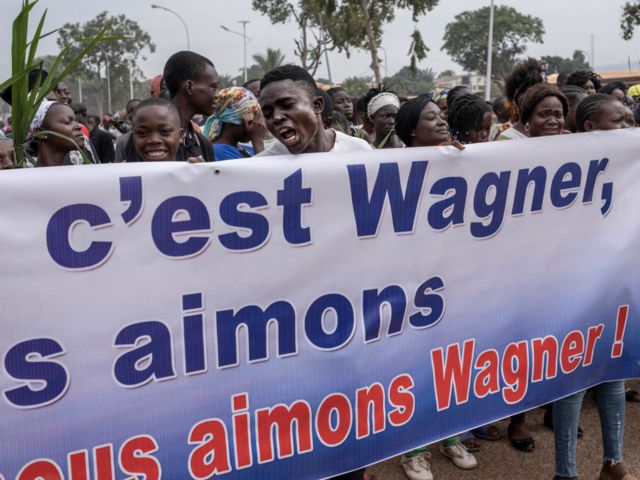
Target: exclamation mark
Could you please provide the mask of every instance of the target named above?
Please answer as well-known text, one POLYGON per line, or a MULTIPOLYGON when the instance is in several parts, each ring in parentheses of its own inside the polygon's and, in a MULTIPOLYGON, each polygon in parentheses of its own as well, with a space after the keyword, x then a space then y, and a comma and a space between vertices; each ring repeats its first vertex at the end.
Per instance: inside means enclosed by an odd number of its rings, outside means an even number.
POLYGON ((623 339, 625 331, 628 315, 629 305, 623 305, 618 307, 618 311, 616 327, 615 340, 613 344, 611 354, 611 358, 618 358, 622 356, 623 348, 623 339))

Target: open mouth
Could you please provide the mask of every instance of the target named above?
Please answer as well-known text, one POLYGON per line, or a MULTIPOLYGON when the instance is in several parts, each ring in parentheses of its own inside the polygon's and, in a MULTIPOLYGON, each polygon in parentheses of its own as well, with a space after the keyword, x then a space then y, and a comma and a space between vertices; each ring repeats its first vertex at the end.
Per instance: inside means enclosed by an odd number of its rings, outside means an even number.
POLYGON ((151 160, 160 160, 165 158, 168 154, 167 150, 148 150, 144 152, 145 156, 151 160))
POLYGON ((297 143, 298 137, 296 130, 290 127, 285 127, 277 131, 277 133, 280 138, 281 142, 287 146, 293 145, 297 143))

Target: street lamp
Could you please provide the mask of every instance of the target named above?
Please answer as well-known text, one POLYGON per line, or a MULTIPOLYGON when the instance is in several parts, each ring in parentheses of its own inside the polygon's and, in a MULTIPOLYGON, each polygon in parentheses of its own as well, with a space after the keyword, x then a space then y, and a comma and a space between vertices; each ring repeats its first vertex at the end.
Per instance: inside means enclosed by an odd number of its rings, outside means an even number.
POLYGON ((246 83, 248 79, 247 76, 247 64, 246 49, 248 41, 252 41, 252 39, 246 35, 246 24, 251 22, 246 20, 242 20, 237 23, 241 23, 243 26, 243 32, 239 32, 234 30, 232 30, 223 25, 219 25, 222 29, 230 33, 234 33, 243 37, 243 45, 244 67, 243 66, 244 73, 244 82, 246 83))
POLYGON ((190 51, 190 41, 189 30, 187 25, 183 18, 175 11, 169 8, 155 4, 151 4, 151 8, 164 10, 173 14, 178 17, 181 22, 183 23, 185 30, 187 38, 187 50, 190 51))

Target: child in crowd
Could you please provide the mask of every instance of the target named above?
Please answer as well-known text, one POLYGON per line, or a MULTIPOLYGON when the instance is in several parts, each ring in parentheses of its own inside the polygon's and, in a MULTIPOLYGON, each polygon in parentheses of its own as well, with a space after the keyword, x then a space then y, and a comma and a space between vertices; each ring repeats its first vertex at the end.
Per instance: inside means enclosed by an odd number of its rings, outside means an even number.
POLYGON ((175 161, 182 133, 180 125, 180 116, 176 107, 169 101, 161 97, 152 97, 139 103, 132 117, 132 138, 131 143, 135 151, 136 157, 143 161, 175 161))

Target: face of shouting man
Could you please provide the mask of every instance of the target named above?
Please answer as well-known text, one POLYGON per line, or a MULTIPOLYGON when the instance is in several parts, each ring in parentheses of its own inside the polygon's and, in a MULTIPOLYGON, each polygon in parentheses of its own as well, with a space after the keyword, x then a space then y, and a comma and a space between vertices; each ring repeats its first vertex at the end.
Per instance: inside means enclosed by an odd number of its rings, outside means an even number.
POLYGON ((322 129, 321 114, 323 107, 323 99, 311 91, 314 88, 302 81, 286 79, 269 83, 260 92, 260 104, 267 128, 275 138, 283 144, 291 154, 295 154, 319 151, 316 144, 318 130, 322 129))

